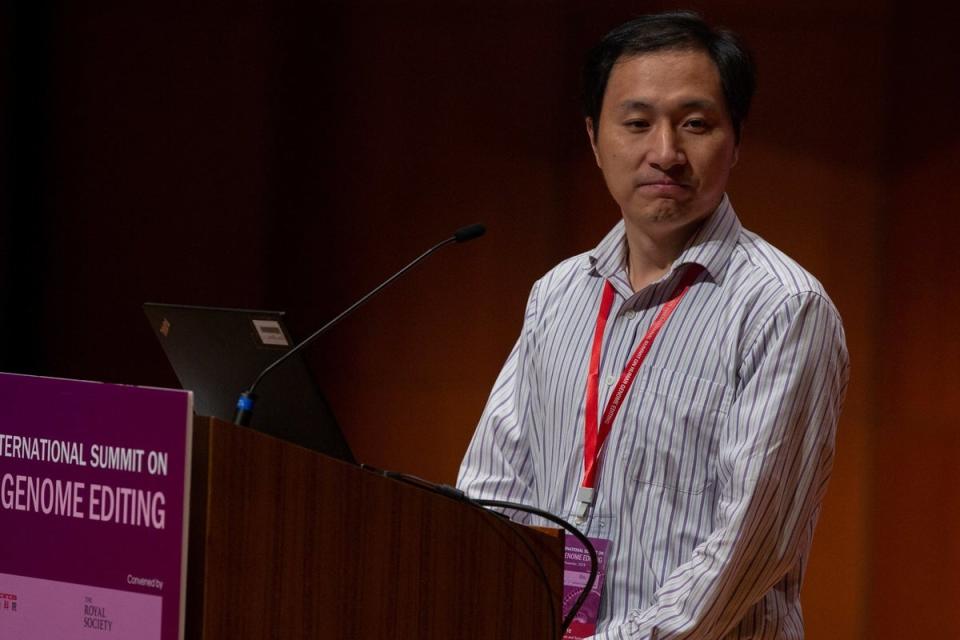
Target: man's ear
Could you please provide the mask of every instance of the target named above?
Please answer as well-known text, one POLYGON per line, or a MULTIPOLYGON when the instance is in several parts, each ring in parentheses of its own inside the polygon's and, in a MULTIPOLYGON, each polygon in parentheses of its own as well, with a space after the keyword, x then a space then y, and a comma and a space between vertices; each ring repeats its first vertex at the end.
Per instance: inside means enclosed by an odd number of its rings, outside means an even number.
POLYGON ((597 165, 602 169, 602 166, 596 143, 596 136, 593 119, 590 117, 585 117, 585 124, 586 130, 597 165))
POLYGON ((740 147, 742 140, 744 127, 745 123, 741 122, 739 134, 735 142, 735 148, 734 146, 731 168, 735 166, 739 159, 739 153, 740 147))

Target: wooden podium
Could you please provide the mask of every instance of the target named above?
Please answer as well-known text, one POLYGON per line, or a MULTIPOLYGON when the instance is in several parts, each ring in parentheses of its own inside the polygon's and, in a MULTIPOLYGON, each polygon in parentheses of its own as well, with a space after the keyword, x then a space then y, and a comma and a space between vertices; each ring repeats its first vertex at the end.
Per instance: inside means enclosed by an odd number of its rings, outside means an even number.
POLYGON ((190 640, 292 639, 425 639, 464 640, 549 639, 559 632, 563 555, 562 536, 524 527, 420 487, 396 481, 245 428, 207 418, 197 418, 194 427, 188 570, 186 636, 190 640))

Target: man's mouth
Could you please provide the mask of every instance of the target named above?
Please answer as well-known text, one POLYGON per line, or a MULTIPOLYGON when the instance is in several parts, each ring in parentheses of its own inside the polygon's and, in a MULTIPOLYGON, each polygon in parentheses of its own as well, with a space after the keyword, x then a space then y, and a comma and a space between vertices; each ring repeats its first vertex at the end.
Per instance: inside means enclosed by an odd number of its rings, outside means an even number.
POLYGON ((691 189, 690 185, 679 181, 667 179, 659 179, 655 180, 646 180, 638 182, 637 187, 639 191, 655 196, 675 197, 688 195, 691 189))
POLYGON ((684 182, 667 178, 657 178, 659 179, 645 180, 640 180, 637 185, 641 187, 648 186, 680 187, 689 188, 688 184, 684 182))

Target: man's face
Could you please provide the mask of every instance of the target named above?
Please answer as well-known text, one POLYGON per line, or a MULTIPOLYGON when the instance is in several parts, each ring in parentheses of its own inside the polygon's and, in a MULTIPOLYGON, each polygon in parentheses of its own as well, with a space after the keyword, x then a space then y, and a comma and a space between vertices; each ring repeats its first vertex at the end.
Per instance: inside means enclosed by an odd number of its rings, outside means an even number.
POLYGON ((668 50, 621 58, 611 70, 606 88, 597 135, 593 134, 591 118, 587 118, 587 126, 595 156, 609 190, 621 209, 627 224, 654 236, 698 223, 717 207, 723 195, 730 171, 736 161, 738 149, 716 66, 705 52, 668 50))

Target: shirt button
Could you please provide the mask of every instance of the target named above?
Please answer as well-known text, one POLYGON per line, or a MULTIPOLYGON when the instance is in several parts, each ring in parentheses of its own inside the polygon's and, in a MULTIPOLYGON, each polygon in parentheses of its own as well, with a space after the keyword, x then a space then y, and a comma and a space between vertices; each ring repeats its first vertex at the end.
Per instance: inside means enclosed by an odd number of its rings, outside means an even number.
POLYGON ((611 374, 609 374, 606 378, 606 383, 608 386, 613 385, 616 380, 615 381, 615 376, 611 374))
POLYGON ((636 314, 634 310, 629 310, 625 312, 625 316, 628 320, 634 318, 636 314))

